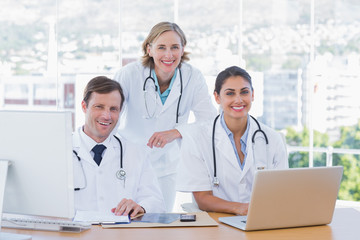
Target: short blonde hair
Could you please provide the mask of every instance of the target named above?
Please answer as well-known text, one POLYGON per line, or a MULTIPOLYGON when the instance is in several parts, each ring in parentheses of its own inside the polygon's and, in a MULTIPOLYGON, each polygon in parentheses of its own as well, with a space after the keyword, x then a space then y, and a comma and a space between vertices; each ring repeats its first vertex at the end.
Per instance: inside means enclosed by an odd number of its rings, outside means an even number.
MULTIPOLYGON (((181 40, 182 47, 185 47, 187 42, 186 38, 184 33, 177 24, 169 22, 161 22, 153 26, 153 27, 144 41, 142 45, 143 54, 142 58, 142 62, 143 66, 147 67, 154 68, 154 61, 152 57, 150 57, 147 51, 147 47, 153 42, 157 40, 161 34, 168 31, 172 31, 176 32, 179 36, 181 40)), ((180 67, 182 62, 184 61, 188 61, 189 59, 189 52, 184 52, 180 62, 179 67, 180 67)))

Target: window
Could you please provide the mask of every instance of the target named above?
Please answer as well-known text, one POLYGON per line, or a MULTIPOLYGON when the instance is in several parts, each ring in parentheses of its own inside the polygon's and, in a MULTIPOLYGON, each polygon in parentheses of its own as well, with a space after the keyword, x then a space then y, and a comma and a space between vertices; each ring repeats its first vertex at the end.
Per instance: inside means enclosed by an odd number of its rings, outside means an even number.
POLYGON ((229 65, 238 65, 247 69, 252 77, 255 91, 255 101, 251 113, 261 121, 285 134, 289 148, 289 159, 291 167, 334 165, 344 165, 344 181, 340 197, 349 200, 360 200, 356 192, 360 192, 360 185, 346 183, 360 183, 360 96, 358 92, 360 80, 360 3, 355 0, 280 0, 267 1, 233 0, 216 1, 164 0, 85 0, 79 1, 61 0, 53 1, 3 0, 0 4, 0 88, 0 109, 49 110, 63 110, 72 111, 74 116, 74 128, 83 123, 80 105, 83 86, 94 76, 103 75, 112 77, 117 69, 130 62, 138 60, 142 54, 141 44, 152 26, 161 21, 176 21, 185 32, 188 42, 186 50, 191 52, 190 63, 200 69, 206 78, 212 93, 215 75, 229 65))

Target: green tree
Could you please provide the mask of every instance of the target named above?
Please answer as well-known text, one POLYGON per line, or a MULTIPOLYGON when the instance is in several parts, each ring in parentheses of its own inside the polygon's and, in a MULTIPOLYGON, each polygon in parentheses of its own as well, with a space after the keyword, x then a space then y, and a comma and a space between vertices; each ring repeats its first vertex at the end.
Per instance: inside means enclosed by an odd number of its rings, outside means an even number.
MULTIPOLYGON (((287 144, 294 146, 309 146, 309 130, 305 127, 302 131, 298 132, 290 127, 286 129, 287 131, 286 138, 287 144)), ((289 155, 289 167, 293 168, 296 167, 309 167, 309 152, 291 152, 289 155)), ((314 130, 314 147, 327 147, 329 144, 329 138, 327 134, 324 134, 314 130)), ((314 166, 322 166, 326 164, 326 154, 314 154, 314 166)))
MULTIPOLYGON (((348 154, 333 154, 333 166, 343 166, 344 168, 342 182, 339 191, 339 199, 345 200, 360 201, 360 155, 348 154)), ((340 138, 335 142, 330 144, 328 135, 314 131, 314 147, 323 147, 332 146, 335 148, 356 149, 360 149, 360 120, 357 125, 342 127, 340 129, 340 138)), ((287 144, 294 146, 309 146, 309 132, 307 128, 304 128, 303 131, 298 132, 292 128, 287 128, 287 132, 286 136, 287 144)), ((291 168, 296 167, 309 167, 309 152, 291 152, 289 155, 289 165, 291 168)), ((326 166, 326 154, 318 154, 314 153, 314 166, 326 166)))
MULTIPOLYGON (((360 201, 360 156, 351 154, 334 154, 333 159, 333 165, 340 165, 344 167, 343 177, 341 186, 339 192, 339 198, 347 200, 360 201)), ((360 121, 354 126, 341 127, 340 132, 340 139, 333 144, 334 148, 356 149, 360 149, 360 121)))

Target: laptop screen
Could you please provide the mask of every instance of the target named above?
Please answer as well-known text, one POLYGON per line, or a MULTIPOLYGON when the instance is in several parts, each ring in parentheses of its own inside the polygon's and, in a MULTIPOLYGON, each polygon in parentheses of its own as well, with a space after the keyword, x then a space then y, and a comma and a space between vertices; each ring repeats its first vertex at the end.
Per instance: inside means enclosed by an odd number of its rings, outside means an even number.
MULTIPOLYGON (((294 227, 320 225, 327 224, 331 222, 341 181, 343 169, 340 165, 336 167, 296 168, 277 170, 262 170, 257 172, 255 176, 246 225, 240 229, 249 230, 255 230, 294 227)), ((231 217, 231 224, 226 217, 219 220, 230 225, 234 226, 234 220, 240 223, 241 218, 236 217, 231 217)))

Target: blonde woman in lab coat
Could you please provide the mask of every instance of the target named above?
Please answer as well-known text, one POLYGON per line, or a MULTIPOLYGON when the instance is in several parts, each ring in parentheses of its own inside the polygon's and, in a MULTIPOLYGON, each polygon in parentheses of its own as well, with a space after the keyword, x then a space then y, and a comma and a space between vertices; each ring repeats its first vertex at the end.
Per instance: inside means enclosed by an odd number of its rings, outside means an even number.
POLYGON ((288 163, 285 143, 279 133, 252 118, 249 114, 254 97, 254 91, 250 75, 244 69, 234 66, 226 69, 217 76, 214 94, 216 102, 220 105, 222 112, 216 119, 203 123, 190 125, 183 135, 180 164, 177 179, 177 191, 192 192, 197 204, 201 210, 245 215, 247 214, 255 171, 263 169, 288 168, 288 163), (216 162, 213 161, 215 153, 216 162))
POLYGON ((196 121, 211 119, 216 116, 216 109, 212 103, 204 77, 199 70, 184 62, 190 59, 185 51, 186 41, 184 33, 176 23, 162 22, 154 25, 142 46, 143 54, 142 61, 129 64, 118 71, 114 77, 121 85, 124 91, 126 105, 121 116, 119 130, 123 137, 147 147, 149 159, 156 172, 165 201, 167 211, 171 213, 175 198, 175 190, 176 170, 180 158, 179 141, 182 136, 182 130, 188 121, 190 110, 194 113, 196 121))

